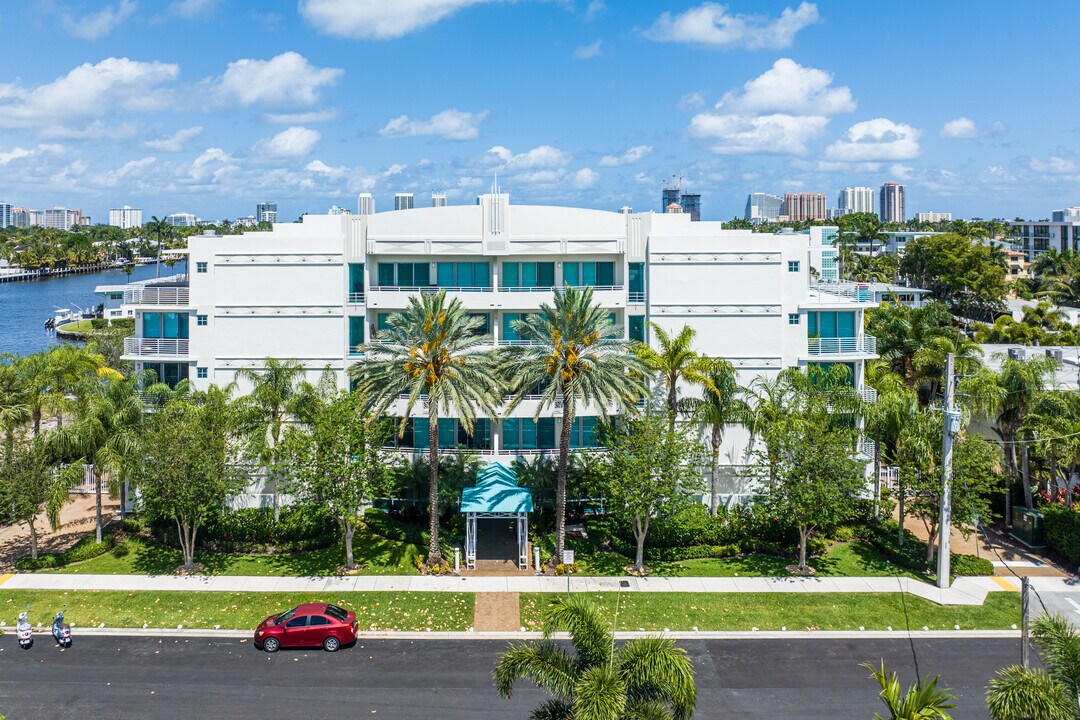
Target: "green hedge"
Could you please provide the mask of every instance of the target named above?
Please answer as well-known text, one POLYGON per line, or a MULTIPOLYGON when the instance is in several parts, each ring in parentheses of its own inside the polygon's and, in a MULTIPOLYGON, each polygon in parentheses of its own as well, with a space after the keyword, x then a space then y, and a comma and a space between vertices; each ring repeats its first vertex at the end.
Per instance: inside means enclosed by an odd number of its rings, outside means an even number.
MULTIPOLYGON (((867 525, 864 531, 864 537, 892 562, 905 569, 922 573, 935 571, 936 567, 932 567, 926 562, 927 544, 905 528, 905 539, 902 548, 898 542, 898 522, 892 519, 867 525)), ((976 556, 953 553, 950 557, 950 568, 953 576, 983 576, 994 575, 995 571, 991 561, 976 556)))
POLYGON ((957 576, 991 576, 995 574, 995 570, 993 564, 987 559, 971 555, 957 554, 952 554, 950 558, 951 562, 950 567, 952 575, 957 576))
POLYGON ((1080 564, 1080 513, 1076 507, 1070 509, 1063 505, 1047 504, 1039 508, 1043 514, 1046 540, 1050 547, 1062 555, 1073 564, 1080 564))
MULTIPOLYGON (((200 529, 197 538, 198 548, 234 552, 264 552, 271 546, 278 551, 307 551, 331 546, 337 541, 338 527, 330 513, 323 507, 312 504, 299 504, 282 507, 275 522, 273 508, 249 508, 222 512, 200 529)), ((159 520, 152 525, 154 536, 162 542, 173 547, 179 546, 175 522, 159 520)))
POLYGON ((28 555, 20 558, 15 563, 16 569, 27 571, 56 568, 72 563, 91 559, 109 552, 115 545, 115 538, 113 533, 104 534, 102 543, 97 543, 95 535, 87 535, 80 539, 76 544, 66 551, 59 553, 41 553, 36 561, 28 555))

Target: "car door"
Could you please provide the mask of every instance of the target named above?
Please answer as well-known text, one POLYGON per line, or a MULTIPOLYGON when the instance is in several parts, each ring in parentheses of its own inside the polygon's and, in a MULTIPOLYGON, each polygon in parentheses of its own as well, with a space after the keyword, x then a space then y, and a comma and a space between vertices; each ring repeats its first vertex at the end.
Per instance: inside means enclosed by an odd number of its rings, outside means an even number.
POLYGON ((310 615, 309 627, 306 632, 311 645, 321 645, 323 641, 330 633, 331 620, 321 615, 310 615))
POLYGON ((282 647, 300 647, 308 644, 307 639, 309 616, 299 616, 291 619, 285 625, 282 640, 282 647))

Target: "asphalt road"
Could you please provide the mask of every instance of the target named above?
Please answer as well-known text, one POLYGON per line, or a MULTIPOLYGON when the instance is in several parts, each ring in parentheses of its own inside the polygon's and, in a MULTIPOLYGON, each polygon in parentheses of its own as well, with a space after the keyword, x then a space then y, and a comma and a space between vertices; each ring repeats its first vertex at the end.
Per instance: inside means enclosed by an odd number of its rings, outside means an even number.
MULTIPOLYGON (((0 712, 9 720, 65 718, 267 718, 498 719, 525 718, 544 695, 526 682, 509 702, 497 697, 489 674, 504 641, 364 641, 331 655, 320 651, 282 651, 272 656, 255 650, 249 641, 210 639, 75 637, 74 647, 61 653, 48 638, 38 638, 32 650, 20 650, 12 632, 0 637, 0 712)), ((908 682, 915 676, 912 645, 906 640, 701 640, 683 642, 694 662, 699 686, 698 718, 816 718, 832 720, 869 717, 881 708, 873 682, 858 662, 884 660, 908 682)), ((938 673, 960 698, 955 720, 985 718, 984 687, 997 669, 1018 660, 1018 641, 994 639, 916 640, 914 648, 921 673, 938 673)))

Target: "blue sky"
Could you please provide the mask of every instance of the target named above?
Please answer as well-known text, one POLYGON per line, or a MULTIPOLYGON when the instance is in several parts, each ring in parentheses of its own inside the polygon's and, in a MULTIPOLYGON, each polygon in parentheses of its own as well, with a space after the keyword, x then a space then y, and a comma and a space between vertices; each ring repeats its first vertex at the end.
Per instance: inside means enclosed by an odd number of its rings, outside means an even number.
POLYGON ((1017 3, 994 0, 888 3, 838 1, 655 2, 628 0, 31 0, 0 4, 0 200, 34 208, 65 204, 104 222, 108 207, 141 206, 146 216, 186 210, 211 219, 252 214, 258 200, 277 200, 282 220, 340 205, 355 210, 357 192, 372 192, 381 211, 398 191, 416 192, 418 206, 434 191, 447 191, 451 203, 466 203, 490 186, 494 173, 514 201, 656 211, 664 179, 680 173, 688 190, 702 193, 705 219, 739 216, 751 191, 826 191, 833 206, 839 187, 895 180, 908 185, 908 215, 924 210, 950 211, 959 217, 1048 217, 1052 209, 1080 203, 1080 102, 1075 94, 1080 68, 1069 60, 1072 43, 1051 30, 1080 24, 1080 2, 1017 3))

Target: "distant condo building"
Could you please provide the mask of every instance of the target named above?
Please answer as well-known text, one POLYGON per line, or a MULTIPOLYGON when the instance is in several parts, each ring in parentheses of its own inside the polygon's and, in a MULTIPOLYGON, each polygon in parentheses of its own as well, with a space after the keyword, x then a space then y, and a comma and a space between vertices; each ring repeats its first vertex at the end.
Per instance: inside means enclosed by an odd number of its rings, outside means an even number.
POLYGON ((882 222, 886 223, 895 222, 902 222, 906 219, 905 210, 905 186, 894 182, 886 182, 880 188, 880 207, 879 216, 882 222))
POLYGON ((683 193, 681 186, 677 187, 665 187, 662 191, 662 209, 665 214, 671 211, 669 209, 673 203, 681 207, 679 212, 689 214, 694 222, 700 221, 701 201, 701 197, 700 193, 683 193))
POLYGON ((824 220, 828 219, 827 206, 827 198, 825 193, 785 193, 781 214, 791 221, 824 220))
POLYGON ((779 196, 758 192, 749 194, 743 218, 756 224, 766 222, 776 222, 781 214, 783 199, 779 196))
POLYGON ((851 213, 877 213, 874 190, 869 187, 845 187, 839 192, 838 197, 837 209, 847 211, 837 215, 840 216, 851 213))
POLYGON ((12 206, 9 204, 0 202, 0 229, 6 228, 15 224, 14 223, 12 212, 12 206))
POLYGON ((57 206, 51 209, 42 211, 42 217, 41 226, 47 228, 63 230, 68 231, 82 224, 82 214, 80 210, 70 210, 62 206, 57 206))
POLYGON ((395 210, 403 210, 414 209, 414 195, 411 193, 395 193, 395 210))
POLYGON ((925 223, 952 222, 952 214, 947 212, 919 212, 915 217, 918 222, 925 223))
POLYGON ((1052 250, 1080 252, 1080 207, 1070 207, 1062 210, 1053 211, 1051 220, 1029 221, 1014 221, 1009 223, 1009 237, 1026 255, 1028 261, 1034 261, 1038 255, 1052 250))
POLYGON ((258 223, 276 223, 278 219, 277 205, 273 202, 263 202, 257 204, 257 210, 255 216, 258 223))
POLYGON ((195 227, 200 224, 200 219, 193 214, 182 212, 167 215, 164 220, 169 224, 175 227, 195 227))
POLYGON ((335 205, 333 205, 327 212, 328 215, 335 216, 346 215, 350 215, 353 213, 351 211, 345 208, 335 205))
POLYGON ((255 227, 257 223, 256 217, 252 215, 248 215, 248 216, 237 218, 233 225, 237 227, 255 227))
POLYGON ((121 208, 117 209, 110 209, 108 225, 124 229, 128 229, 137 228, 142 226, 142 210, 125 205, 121 208))
POLYGON ((445 192, 438 193, 434 191, 431 196, 431 207, 443 207, 447 206, 447 196, 445 192))
POLYGON ((369 193, 360 193, 358 196, 357 213, 358 215, 365 216, 374 215, 376 211, 374 197, 369 193))

